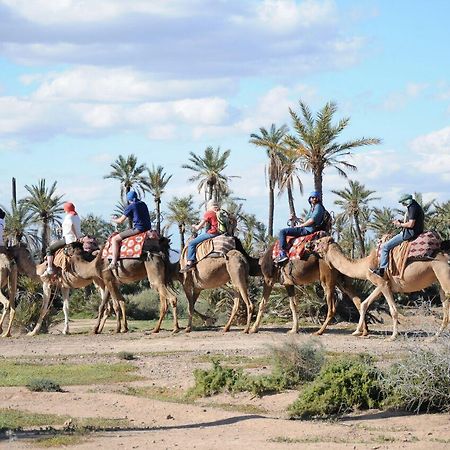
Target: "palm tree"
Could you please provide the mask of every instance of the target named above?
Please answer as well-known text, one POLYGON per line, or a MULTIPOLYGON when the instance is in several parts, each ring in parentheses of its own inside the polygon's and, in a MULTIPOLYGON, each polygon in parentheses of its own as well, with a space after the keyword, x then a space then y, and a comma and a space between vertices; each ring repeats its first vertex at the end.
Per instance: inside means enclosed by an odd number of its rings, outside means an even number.
POLYGON ((434 204, 435 212, 430 219, 428 224, 430 228, 435 230, 439 232, 443 239, 450 239, 450 201, 441 204, 437 203, 434 204))
POLYGON ((361 138, 340 144, 335 141, 349 123, 349 118, 340 119, 337 125, 332 125, 333 116, 337 109, 336 103, 328 102, 317 114, 315 119, 305 102, 299 101, 301 116, 290 108, 289 112, 293 121, 293 127, 296 134, 286 136, 285 142, 291 148, 297 151, 301 158, 301 167, 307 171, 312 172, 314 179, 314 190, 323 193, 323 173, 326 167, 334 167, 340 175, 347 177, 346 170, 356 170, 355 166, 346 161, 345 158, 351 155, 351 150, 357 147, 381 143, 379 138, 361 138))
POLYGON ((168 214, 165 216, 169 227, 172 223, 177 225, 179 230, 181 246, 181 252, 185 245, 185 237, 186 227, 187 227, 197 222, 199 213, 194 207, 193 200, 193 196, 191 195, 185 197, 174 197, 168 204, 168 214))
POLYGON ((29 196, 21 200, 20 203, 30 210, 32 214, 32 218, 34 222, 40 224, 42 228, 41 233, 41 240, 42 246, 41 255, 43 259, 45 256, 47 247, 49 243, 50 226, 56 224, 61 225, 60 215, 63 211, 61 200, 63 196, 56 195, 56 181, 48 188, 45 179, 40 179, 37 185, 27 186, 26 184, 25 189, 29 192, 29 196))
POLYGON ((83 234, 95 237, 99 242, 105 242, 108 237, 114 232, 114 227, 111 223, 104 220, 99 216, 90 213, 81 220, 81 229, 83 234))
POLYGON ((133 188, 137 192, 139 196, 143 196, 145 191, 149 187, 146 178, 143 173, 147 168, 145 164, 138 165, 137 158, 133 153, 124 158, 121 154, 115 162, 111 164, 112 170, 109 174, 104 176, 104 179, 115 179, 120 181, 120 194, 123 200, 125 198, 125 194, 133 188))
POLYGON ((349 180, 349 186, 342 190, 332 190, 333 193, 339 197, 334 203, 342 208, 344 217, 349 219, 352 227, 354 227, 355 234, 359 244, 360 250, 360 256, 365 256, 365 248, 364 237, 361 228, 360 216, 367 215, 367 211, 363 210, 367 207, 369 202, 380 198, 377 197, 373 197, 374 191, 366 189, 364 185, 361 184, 357 181, 349 180))
POLYGON ((285 190, 287 191, 288 201, 291 216, 296 216, 293 193, 295 184, 298 184, 300 193, 303 193, 303 185, 298 173, 299 169, 298 162, 300 157, 296 152, 286 149, 280 155, 280 171, 278 179, 279 192, 278 196, 283 194, 285 190))
POLYGON ((190 152, 189 164, 183 164, 182 167, 193 171, 197 173, 188 180, 192 182, 199 182, 197 187, 199 194, 203 189, 204 193, 205 205, 208 200, 213 199, 220 202, 224 195, 229 195, 229 190, 228 183, 231 177, 227 176, 222 173, 227 168, 227 160, 231 152, 230 150, 226 150, 222 154, 219 147, 215 150, 210 146, 206 148, 203 156, 197 156, 194 152, 190 152))
POLYGON ((395 210, 387 207, 380 208, 373 208, 372 217, 368 227, 376 232, 377 237, 381 237, 385 234, 394 234, 398 233, 398 229, 396 227, 393 222, 396 218, 397 214, 395 210))
POLYGON ((24 241, 31 250, 37 250, 39 247, 39 239, 37 229, 33 229, 31 228, 34 223, 33 214, 24 203, 15 204, 13 200, 11 203, 11 212, 9 212, 4 208, 6 212, 4 234, 10 245, 14 245, 24 241))
POLYGON ((148 169, 148 190, 153 196, 156 208, 156 229, 159 235, 161 228, 161 215, 160 211, 161 203, 161 197, 167 184, 172 177, 172 175, 168 176, 163 172, 164 168, 161 166, 156 167, 152 166, 152 170, 148 169))
POLYGON ((276 183, 279 179, 280 169, 280 153, 283 148, 282 144, 288 130, 287 126, 283 125, 278 129, 275 124, 272 124, 269 130, 263 127, 259 128, 260 134, 253 133, 249 142, 266 150, 269 161, 266 167, 266 172, 269 188, 269 206, 268 229, 268 233, 271 238, 273 235, 274 209, 274 195, 276 183))

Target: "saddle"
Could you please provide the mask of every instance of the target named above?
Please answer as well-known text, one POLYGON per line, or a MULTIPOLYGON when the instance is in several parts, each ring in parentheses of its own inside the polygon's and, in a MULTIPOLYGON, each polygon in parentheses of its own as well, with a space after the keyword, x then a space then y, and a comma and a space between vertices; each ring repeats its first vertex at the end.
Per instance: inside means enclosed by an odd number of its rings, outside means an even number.
MULTIPOLYGON (((418 236, 417 238, 411 241, 405 241, 390 252, 388 269, 391 275, 403 278, 404 271, 408 263, 415 260, 420 260, 433 258, 441 246, 442 240, 436 232, 432 231, 426 231, 418 236)), ((380 242, 378 246, 378 258, 380 255, 382 241, 380 242)))
MULTIPOLYGON (((322 238, 328 235, 325 231, 317 231, 309 235, 301 236, 296 238, 291 236, 287 236, 287 247, 289 260, 298 259, 302 259, 308 251, 306 245, 308 242, 322 238)), ((279 256, 281 249, 279 240, 277 240, 274 245, 272 255, 273 261, 279 256)))
MULTIPOLYGON (((122 240, 119 255, 119 259, 140 259, 144 251, 156 252, 160 251, 159 242, 160 237, 156 231, 152 230, 144 232, 131 236, 122 240)), ((103 259, 112 259, 112 251, 111 238, 119 233, 113 233, 108 239, 103 247, 102 256, 103 259)))
MULTIPOLYGON (((236 249, 235 239, 231 236, 224 235, 220 235, 213 238, 208 239, 204 241, 197 245, 196 250, 196 260, 199 261, 208 257, 224 257, 231 250, 236 249)), ((182 269, 185 267, 187 260, 187 244, 183 249, 180 260, 180 265, 182 269)))

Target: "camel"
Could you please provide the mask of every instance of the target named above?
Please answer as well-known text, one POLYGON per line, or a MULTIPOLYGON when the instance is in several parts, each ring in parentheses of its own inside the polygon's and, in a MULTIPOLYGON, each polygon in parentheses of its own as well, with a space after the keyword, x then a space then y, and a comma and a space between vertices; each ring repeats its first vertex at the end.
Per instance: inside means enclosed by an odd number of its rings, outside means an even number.
MULTIPOLYGON (((170 302, 173 312, 173 334, 180 330, 177 314, 177 300, 176 295, 171 286, 173 278, 173 273, 177 273, 176 265, 171 265, 169 260, 170 240, 162 236, 159 241, 151 240, 147 240, 144 248, 146 256, 146 260, 138 259, 125 259, 119 260, 119 268, 111 270, 105 270, 109 262, 101 257, 101 252, 96 261, 97 268, 102 277, 107 289, 113 298, 117 300, 121 306, 121 313, 123 322, 127 328, 126 321, 125 303, 120 291, 118 285, 130 283, 148 278, 151 288, 155 290, 159 293, 160 301, 160 314, 158 322, 152 332, 157 334, 160 330, 162 321, 168 309, 168 303, 170 302)), ((104 298, 99 307, 98 317, 93 332, 97 333, 101 332, 108 315, 106 307, 108 298, 104 298)))
MULTIPOLYGON (((293 320, 293 324, 291 329, 287 333, 297 333, 299 328, 297 310, 297 301, 295 297, 295 286, 306 285, 318 281, 320 281, 325 291, 328 309, 326 318, 322 326, 315 334, 322 335, 335 314, 334 289, 336 285, 351 298, 359 312, 361 300, 353 290, 349 281, 342 277, 339 277, 337 271, 329 267, 326 263, 315 256, 311 254, 306 260, 300 259, 290 260, 287 264, 280 268, 276 266, 273 261, 272 255, 274 244, 272 244, 266 251, 260 260, 261 270, 264 278, 263 295, 259 307, 257 317, 253 326, 250 331, 252 334, 258 332, 268 299, 275 283, 278 282, 284 286, 289 297, 290 304, 293 320)), ((367 326, 364 320, 363 327, 367 330, 367 326)))
POLYGON ((192 329, 192 318, 195 311, 194 306, 197 299, 201 291, 205 289, 212 289, 220 287, 229 282, 231 282, 236 293, 232 310, 228 321, 222 331, 228 332, 238 310, 240 299, 244 300, 247 310, 247 321, 244 330, 245 334, 249 332, 251 319, 253 311, 253 305, 248 296, 248 286, 249 264, 245 256, 241 251, 235 249, 229 251, 225 256, 217 257, 207 257, 199 261, 193 270, 180 275, 180 280, 187 298, 189 307, 189 313, 188 324, 185 331, 189 333, 192 329))
POLYGON ((9 321, 6 331, 0 336, 5 337, 11 337, 11 329, 15 314, 15 298, 17 287, 17 267, 14 261, 8 257, 5 253, 0 253, 0 302, 3 304, 3 311, 0 320, 0 334, 3 330, 2 325, 7 314, 9 311, 9 321), (7 287, 8 291, 8 298, 4 295, 1 289, 7 287))
POLYGON ((360 319, 356 331, 352 334, 358 336, 368 334, 363 328, 363 324, 368 307, 382 294, 387 300, 393 323, 393 333, 389 340, 394 340, 398 334, 398 313, 392 293, 412 293, 426 288, 435 282, 439 283, 440 296, 443 306, 443 322, 434 337, 438 337, 447 326, 449 321, 450 279, 450 266, 448 250, 449 241, 444 241, 441 247, 441 252, 432 259, 428 260, 415 260, 408 263, 401 279, 388 273, 386 279, 372 273, 369 269, 377 266, 376 248, 365 258, 354 260, 347 258, 338 244, 330 237, 325 237, 312 243, 312 248, 323 260, 342 273, 350 277, 369 281, 375 286, 375 290, 361 303, 360 312, 360 319))

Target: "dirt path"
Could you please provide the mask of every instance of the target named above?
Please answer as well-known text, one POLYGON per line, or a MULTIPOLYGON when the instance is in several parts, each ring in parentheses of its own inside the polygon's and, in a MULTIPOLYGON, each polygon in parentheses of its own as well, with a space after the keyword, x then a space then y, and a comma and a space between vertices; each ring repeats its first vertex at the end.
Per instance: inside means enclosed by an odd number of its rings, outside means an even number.
MULTIPOLYGON (((375 412, 351 416, 338 421, 291 421, 286 418, 286 408, 298 395, 293 391, 258 399, 246 393, 235 396, 223 395, 193 403, 175 403, 127 395, 122 392, 129 386, 162 386, 181 391, 193 384, 193 368, 210 366, 203 356, 217 354, 228 356, 257 357, 267 355, 270 347, 293 339, 299 342, 310 339, 310 335, 302 333, 294 337, 285 335, 286 328, 266 328, 257 335, 244 335, 238 331, 225 334, 217 330, 175 334, 164 331, 157 335, 149 335, 139 332, 122 335, 105 334, 96 336, 81 334, 67 336, 53 334, 30 337, 22 336, 0 341, 1 356, 8 358, 29 357, 38 360, 56 362, 61 358, 71 361, 117 361, 116 352, 127 351, 139 357, 132 362, 146 379, 138 382, 90 386, 68 386, 65 393, 33 393, 24 388, 0 388, 0 408, 10 408, 42 413, 66 414, 76 418, 91 417, 128 419, 136 429, 91 435, 88 440, 71 447, 83 449, 100 448, 117 449, 140 448, 174 449, 179 448, 216 449, 257 448, 273 449, 300 448, 304 449, 343 448, 366 449, 447 449, 450 442, 450 415, 398 416, 375 412), (253 413, 238 412, 244 407, 263 412, 253 413)), ((376 334, 369 339, 353 338, 347 326, 340 324, 319 340, 329 352, 352 353, 366 352, 380 356, 388 362, 398 355, 425 343, 425 339, 420 340, 401 338, 393 343, 385 340, 383 334, 376 334)), ((29 441, 0 441, 0 447, 15 449, 33 447, 29 441)), ((73 331, 88 326, 92 322, 74 322, 73 331)))

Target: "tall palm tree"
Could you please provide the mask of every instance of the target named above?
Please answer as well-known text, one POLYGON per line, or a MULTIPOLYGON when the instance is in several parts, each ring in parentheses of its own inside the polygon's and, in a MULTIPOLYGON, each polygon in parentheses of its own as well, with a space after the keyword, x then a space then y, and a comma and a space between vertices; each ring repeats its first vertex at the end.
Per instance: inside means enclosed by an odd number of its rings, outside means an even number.
POLYGON ((298 153, 288 149, 285 149, 280 155, 280 171, 278 179, 278 183, 279 191, 278 196, 281 196, 286 189, 287 193, 288 201, 291 216, 296 216, 296 214, 293 193, 295 184, 298 184, 300 193, 303 193, 303 185, 298 173, 300 169, 298 165, 299 157, 298 153))
POLYGON ((105 242, 108 237, 114 232, 114 228, 113 224, 104 220, 99 216, 94 215, 92 212, 87 215, 81 221, 81 229, 83 234, 86 235, 93 236, 101 243, 105 242))
POLYGON ((41 240, 42 246, 41 255, 43 259, 45 256, 47 247, 49 243, 50 230, 50 226, 56 224, 61 225, 61 214, 63 210, 62 206, 63 202, 61 200, 63 196, 56 194, 56 181, 49 187, 46 186, 46 179, 40 179, 37 185, 33 185, 31 186, 25 185, 25 189, 31 194, 19 202, 31 211, 33 221, 41 226, 41 240))
POLYGON ((430 228, 435 230, 439 232, 443 239, 450 239, 450 200, 441 204, 436 202, 434 203, 435 211, 433 215, 429 220, 428 224, 430 228))
POLYGON ((37 229, 30 228, 35 224, 32 211, 27 206, 22 203, 17 204, 12 201, 11 204, 11 208, 10 212, 3 208, 6 212, 4 236, 11 246, 23 241, 24 241, 32 251, 38 250, 40 241, 39 240, 37 229))
POLYGON ((365 247, 364 236, 362 231, 360 217, 366 215, 367 217, 367 211, 364 211, 370 201, 380 199, 377 197, 373 197, 374 191, 366 189, 365 186, 357 181, 349 180, 349 186, 342 190, 333 190, 331 191, 339 197, 334 203, 342 208, 344 217, 347 217, 351 222, 351 226, 354 227, 355 234, 359 244, 361 256, 365 256, 365 247))
POLYGON ((167 204, 168 212, 166 218, 168 226, 175 224, 177 225, 180 236, 181 248, 181 252, 185 245, 185 235, 187 227, 197 222, 199 213, 194 207, 193 196, 191 195, 185 197, 175 197, 167 204))
POLYGON ((148 189, 152 196, 153 196, 156 208, 156 229, 159 234, 161 231, 161 197, 164 192, 166 186, 172 177, 172 175, 167 176, 167 174, 163 173, 164 168, 161 165, 155 168, 153 164, 151 169, 147 169, 148 175, 148 189))
POLYGON ((396 227, 393 223, 397 216, 397 212, 393 209, 386 207, 380 208, 373 208, 373 211, 370 223, 369 224, 369 228, 376 232, 377 237, 380 237, 385 234, 394 234, 398 233, 398 229, 396 227))
POLYGON ((346 170, 356 170, 355 166, 346 161, 346 157, 352 154, 351 150, 361 146, 377 144, 381 142, 379 138, 361 138, 340 144, 336 141, 341 132, 346 128, 349 122, 349 118, 342 118, 335 126, 331 123, 337 108, 335 103, 329 102, 320 110, 314 118, 308 106, 304 102, 299 101, 301 116, 290 108, 289 112, 293 121, 293 128, 296 134, 286 135, 285 143, 291 148, 297 151, 301 158, 301 166, 307 171, 312 172, 314 180, 314 190, 323 193, 323 173, 326 167, 334 167, 341 176, 347 177, 346 170))
POLYGON ((280 153, 283 149, 283 141, 289 128, 285 125, 283 125, 278 129, 275 124, 272 124, 269 130, 263 127, 259 129, 260 134, 252 133, 249 142, 266 150, 269 161, 266 167, 266 176, 268 181, 269 193, 269 206, 268 229, 268 233, 271 238, 273 235, 274 209, 275 202, 274 197, 275 187, 280 175, 280 153))
POLYGON ((222 154, 219 147, 215 150, 209 145, 205 150, 203 156, 197 156, 194 152, 190 152, 189 164, 183 164, 182 167, 191 170, 196 173, 188 180, 194 182, 199 182, 197 187, 199 193, 204 191, 205 205, 208 200, 212 199, 220 201, 225 194, 230 194, 228 183, 233 176, 227 176, 222 173, 227 168, 227 160, 231 152, 230 150, 225 150, 222 154))
POLYGON ((148 183, 144 173, 147 168, 145 164, 139 164, 138 166, 137 158, 134 154, 130 154, 126 158, 121 155, 119 155, 118 159, 111 164, 112 170, 109 174, 104 176, 104 179, 115 179, 120 181, 120 194, 123 200, 125 198, 125 194, 133 188, 137 192, 139 196, 143 196, 144 191, 148 189, 148 183))

